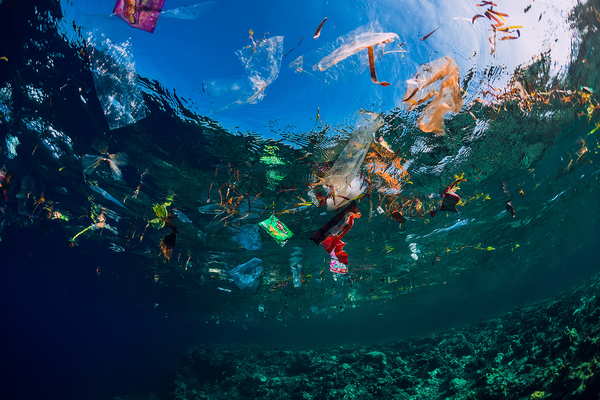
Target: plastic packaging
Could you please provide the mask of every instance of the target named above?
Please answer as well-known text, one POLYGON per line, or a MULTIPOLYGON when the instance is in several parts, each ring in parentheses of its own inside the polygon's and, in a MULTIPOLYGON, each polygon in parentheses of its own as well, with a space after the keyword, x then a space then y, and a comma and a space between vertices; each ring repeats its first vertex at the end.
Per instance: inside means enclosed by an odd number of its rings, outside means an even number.
POLYGON ((343 250, 345 244, 341 239, 352 227, 355 218, 360 218, 361 215, 358 210, 358 206, 354 200, 341 211, 337 214, 327 223, 311 236, 311 240, 325 249, 330 254, 334 254, 339 262, 348 266, 348 255, 343 250))
POLYGON ((245 263, 240 265, 228 272, 228 273, 236 284, 241 290, 245 289, 246 287, 253 286, 263 270, 262 263, 262 259, 254 258, 249 261, 245 263))
MULTIPOLYGON (((90 30, 87 43, 87 50, 90 57, 90 67, 92 72, 97 95, 110 129, 116 129, 136 122, 146 117, 146 108, 141 90, 137 84, 137 74, 135 70, 135 65, 129 40, 121 42, 114 42, 106 36, 99 28, 90 30)), ((102 27, 103 18, 86 19, 86 22, 100 21, 98 25, 102 27)))
POLYGON ((117 0, 114 7, 113 12, 127 22, 130 26, 153 33, 159 16, 161 12, 165 0, 117 0))
POLYGON ((259 223, 259 227, 260 226, 279 244, 283 247, 288 240, 294 235, 287 227, 287 226, 280 221, 272 214, 268 219, 259 223))
POLYGON ((460 92, 459 81, 459 77, 460 73, 457 65, 451 57, 446 56, 426 64, 422 64, 417 71, 414 77, 408 81, 407 90, 403 101, 410 104, 409 111, 411 111, 421 104, 427 101, 432 97, 435 96, 431 102, 425 109, 417 122, 419 128, 424 132, 434 132, 440 134, 444 133, 445 127, 443 116, 449 111, 454 113, 458 113, 463 105, 463 100, 460 92))
POLYGON ((326 202, 328 210, 332 210, 342 207, 359 196, 367 188, 359 174, 359 170, 371 145, 374 136, 374 132, 382 126, 383 121, 378 114, 372 113, 363 113, 360 118, 348 142, 338 157, 333 166, 327 173, 323 179, 323 185, 333 188, 333 192, 326 202))
POLYGON ((330 266, 330 271, 334 273, 341 274, 346 274, 347 272, 347 265, 339 262, 339 261, 334 251, 330 252, 331 257, 330 266))
POLYGON ((279 74, 283 52, 283 36, 276 36, 259 42, 255 45, 247 46, 235 52, 245 71, 245 75, 220 79, 203 81, 203 89, 211 99, 216 112, 235 108, 245 104, 256 104, 264 98, 266 87, 275 81, 279 74))

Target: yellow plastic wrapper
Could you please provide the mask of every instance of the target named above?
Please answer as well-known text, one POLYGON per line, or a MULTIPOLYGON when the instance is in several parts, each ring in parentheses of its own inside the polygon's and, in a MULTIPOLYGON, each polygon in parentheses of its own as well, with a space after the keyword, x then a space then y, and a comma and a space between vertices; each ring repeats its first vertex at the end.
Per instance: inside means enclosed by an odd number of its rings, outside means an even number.
POLYGON ((432 101, 425 109, 417 122, 419 128, 424 132, 432 132, 444 135, 445 127, 443 116, 448 112, 458 113, 463 105, 463 100, 460 92, 459 79, 460 72, 458 66, 449 55, 426 64, 422 64, 417 71, 414 77, 408 81, 407 90, 403 101, 409 103, 409 111, 413 110, 421 104, 427 101, 433 97, 432 101))

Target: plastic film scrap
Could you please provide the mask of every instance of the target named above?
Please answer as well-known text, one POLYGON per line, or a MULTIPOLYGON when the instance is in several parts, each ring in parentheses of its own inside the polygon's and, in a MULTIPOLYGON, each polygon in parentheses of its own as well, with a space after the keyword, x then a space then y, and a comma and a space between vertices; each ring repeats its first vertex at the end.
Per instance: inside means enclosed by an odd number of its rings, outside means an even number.
POLYGON ((372 113, 362 113, 348 142, 338 157, 333 166, 327 173, 323 179, 323 185, 333 189, 333 192, 326 202, 328 210, 333 210, 341 207, 362 194, 366 187, 360 175, 360 168, 371 145, 375 132, 383 125, 383 121, 378 114, 372 113))
POLYGON ((255 284, 257 279, 263 271, 262 260, 257 258, 254 258, 249 261, 245 263, 240 265, 228 272, 228 273, 239 288, 242 290, 255 284))
POLYGON ((83 172, 85 177, 89 177, 103 161, 109 164, 113 178, 116 181, 122 179, 122 173, 119 166, 127 165, 128 157, 123 153, 118 153, 116 154, 106 154, 106 157, 102 156, 86 155, 82 157, 83 172))
POLYGON ((283 247, 286 243, 293 235, 287 226, 280 221, 272 214, 268 219, 259 223, 259 227, 260 226, 279 244, 283 247))
POLYGON ((311 240, 325 249, 329 253, 336 257, 336 261, 347 266, 348 264, 348 255, 343 250, 345 244, 341 239, 352 227, 355 218, 360 218, 361 214, 359 213, 357 203, 353 201, 337 214, 327 223, 311 236, 311 240))
POLYGON ((415 75, 411 80, 407 81, 407 90, 403 101, 409 103, 409 111, 413 110, 421 104, 427 101, 433 97, 432 101, 425 109, 417 122, 419 128, 424 132, 432 132, 443 134, 445 129, 443 117, 448 111, 458 113, 463 105, 463 100, 460 92, 459 81, 459 69, 457 65, 451 57, 446 56, 442 58, 420 66, 415 75))
POLYGON ((130 42, 126 41, 117 44, 111 40, 102 32, 96 29, 89 32, 87 44, 87 49, 90 56, 90 64, 97 95, 110 129, 116 129, 136 122, 146 117, 146 108, 141 89, 137 84, 137 75, 130 42))
POLYGON ((113 13, 119 16, 131 26, 148 32, 153 33, 159 16, 161 12, 165 0, 117 0, 113 9, 113 13))
POLYGON ((342 81, 361 73, 383 53, 383 46, 377 45, 390 43, 399 38, 397 34, 381 32, 382 28, 377 23, 372 23, 360 27, 344 35, 312 52, 301 56, 292 61, 289 66, 298 73, 307 74, 319 79, 323 79, 327 82, 342 81), (373 47, 373 52, 370 64, 368 48, 373 47))
POLYGON ((254 46, 248 46, 237 51, 236 54, 245 70, 245 75, 205 81, 203 83, 203 89, 210 97, 216 111, 221 111, 238 107, 245 104, 256 104, 264 98, 266 87, 274 82, 279 74, 283 52, 283 36, 276 36, 259 42, 254 46))
POLYGON ((209 2, 199 3, 194 5, 188 6, 185 5, 177 8, 161 12, 161 16, 164 18, 173 18, 182 19, 193 20, 197 19, 200 15, 210 10, 214 5, 217 1, 211 1, 209 2))

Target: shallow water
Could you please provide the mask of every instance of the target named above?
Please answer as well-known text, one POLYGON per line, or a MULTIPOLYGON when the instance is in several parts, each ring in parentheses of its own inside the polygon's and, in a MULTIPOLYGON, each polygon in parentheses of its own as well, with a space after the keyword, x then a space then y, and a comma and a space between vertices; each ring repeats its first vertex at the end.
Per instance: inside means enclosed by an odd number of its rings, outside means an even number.
MULTIPOLYGON (((74 338, 78 319, 107 350, 103 367, 93 367, 82 381, 119 363, 138 366, 147 362, 138 354, 155 351, 167 371, 184 349, 197 342, 241 342, 301 346, 315 346, 393 339, 464 324, 558 293, 599 270, 594 254, 598 241, 599 149, 597 29, 600 23, 594 3, 548 2, 499 3, 493 9, 503 14, 512 34, 498 31, 494 42, 490 17, 471 18, 488 8, 470 0, 456 3, 400 1, 305 3, 301 6, 217 0, 194 19, 159 18, 153 34, 135 29, 113 15, 111 1, 14 2, 1 1, 3 37, 10 37, 0 55, 1 164, 13 183, 3 182, 0 237, 6 274, 4 299, 13 328, 3 331, 12 346, 9 359, 23 364, 14 375, 22 378, 29 362, 17 361, 30 335, 44 330, 48 338, 31 347, 29 359, 38 373, 61 351, 45 353, 41 350, 62 345, 73 361, 62 361, 52 385, 76 381, 71 365, 98 357, 98 348, 80 354, 60 337, 74 338), (349 260, 346 275, 329 272, 331 256, 309 237, 336 214, 311 201, 329 169, 349 152, 342 151, 365 112, 378 113, 384 125, 364 137, 372 142, 357 176, 366 188, 357 200, 361 215, 344 238, 349 260), (450 55, 459 68, 460 93, 464 104, 458 113, 446 113, 444 134, 421 131, 416 124, 429 102, 411 108, 409 87, 420 65, 450 55), (324 71, 312 67, 338 47, 377 32, 397 33, 396 41, 373 46, 377 80, 392 83, 386 88, 371 81, 367 51, 363 48, 324 71), (240 291, 227 272, 254 258, 261 258, 263 270, 253 287, 240 291), (275 214, 294 235, 282 248, 256 224, 275 214), (442 191, 460 176, 458 213, 438 211, 442 191), (171 232, 177 236, 171 255, 161 253, 160 244, 171 232), (302 285, 294 288, 291 266, 302 265, 302 285), (118 332, 139 328, 139 339, 118 339, 118 332), (391 213, 401 209, 407 219, 400 228, 391 213), (85 175, 82 160, 102 160, 85 175), (118 361, 121 346, 134 349, 125 360, 118 361), (57 319, 50 318, 40 303, 51 304, 57 319), (164 204, 163 220, 154 206, 164 204), (318 39, 312 38, 325 17, 318 39), (510 199, 515 215, 506 208, 510 199)), ((118 395, 150 384, 142 371, 99 396, 118 395)), ((184 4, 167 0, 164 11, 184 4)))

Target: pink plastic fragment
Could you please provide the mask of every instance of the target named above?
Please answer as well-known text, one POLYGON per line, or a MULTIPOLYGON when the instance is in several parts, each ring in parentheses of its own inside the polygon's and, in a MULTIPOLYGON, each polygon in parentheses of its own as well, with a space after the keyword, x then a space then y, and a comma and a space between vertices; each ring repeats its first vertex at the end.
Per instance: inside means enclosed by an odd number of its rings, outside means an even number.
POLYGON ((332 258, 331 257, 330 267, 330 271, 335 273, 346 274, 347 272, 347 265, 344 264, 340 262, 339 261, 334 251, 333 250, 330 254, 332 258))
POLYGON ((113 12, 127 22, 130 26, 153 33, 165 0, 117 0, 113 12))

